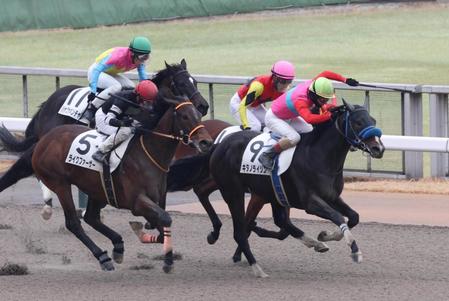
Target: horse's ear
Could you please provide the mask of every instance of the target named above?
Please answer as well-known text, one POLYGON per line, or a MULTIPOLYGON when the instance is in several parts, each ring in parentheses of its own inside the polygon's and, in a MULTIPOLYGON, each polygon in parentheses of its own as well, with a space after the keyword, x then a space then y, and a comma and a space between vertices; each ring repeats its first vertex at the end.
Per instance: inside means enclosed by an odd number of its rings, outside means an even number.
POLYGON ((164 62, 167 70, 168 69, 171 67, 165 60, 164 62))
POLYGON ((346 102, 344 98, 342 98, 342 101, 345 106, 346 107, 348 111, 352 111, 354 110, 354 106, 349 103, 346 102))
POLYGON ((182 67, 186 70, 187 70, 187 64, 185 59, 183 58, 180 63, 182 67))

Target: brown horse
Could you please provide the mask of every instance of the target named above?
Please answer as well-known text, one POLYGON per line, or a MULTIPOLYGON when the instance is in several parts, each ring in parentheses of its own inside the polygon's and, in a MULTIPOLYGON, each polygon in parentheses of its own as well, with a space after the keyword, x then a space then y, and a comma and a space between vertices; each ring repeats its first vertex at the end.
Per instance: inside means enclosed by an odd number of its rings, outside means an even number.
MULTIPOLYGON (((190 101, 181 102, 172 100, 158 99, 171 105, 153 130, 141 129, 140 134, 133 138, 119 167, 112 175, 117 203, 117 208, 130 210, 134 216, 142 216, 151 223, 157 225, 158 229, 164 233, 164 271, 169 273, 173 264, 173 255, 170 234, 171 218, 165 210, 166 192, 166 173, 174 155, 179 141, 184 141, 194 145, 203 153, 210 148, 212 141, 209 135, 203 126, 199 124, 201 115, 190 101)), ((80 134, 87 131, 87 127, 75 125, 63 125, 52 130, 38 141, 34 149, 32 160, 32 166, 36 176, 58 196, 65 215, 66 227, 89 248, 98 261, 103 270, 113 270, 114 266, 106 251, 101 250, 87 235, 83 229, 77 215, 71 192, 71 184, 75 185, 88 195, 88 204, 84 218, 85 222, 110 239, 113 245, 113 260, 119 264, 123 261, 124 246, 122 237, 117 233, 102 223, 100 219, 100 210, 107 205, 107 200, 100 177, 99 172, 64 163, 73 140, 80 134)), ((140 120, 144 125, 146 120, 140 120)))

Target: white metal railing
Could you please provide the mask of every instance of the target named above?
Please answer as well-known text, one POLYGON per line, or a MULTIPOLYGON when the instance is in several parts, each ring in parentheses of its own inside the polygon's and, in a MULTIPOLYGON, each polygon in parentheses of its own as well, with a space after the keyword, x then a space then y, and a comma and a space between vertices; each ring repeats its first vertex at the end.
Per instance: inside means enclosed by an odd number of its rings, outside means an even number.
MULTIPOLYGON (((449 86, 432 85, 369 83, 375 86, 381 86, 401 91, 401 105, 402 135, 423 137, 423 115, 422 100, 423 94, 428 94, 430 102, 430 135, 434 137, 449 137, 448 114, 448 104, 449 86)), ((429 149, 429 141, 417 139, 412 141, 408 147, 398 137, 393 147, 393 141, 386 142, 391 144, 391 149, 404 150, 403 173, 408 178, 419 178, 423 176, 423 156, 422 151, 431 151, 431 176, 446 177, 449 171, 449 162, 447 153, 429 149), (413 146, 412 143, 420 143, 420 146, 413 146)), ((5 66, 0 66, 0 74, 17 75, 22 75, 23 99, 23 116, 28 118, 28 76, 46 76, 55 77, 55 87, 60 88, 60 77, 86 78, 87 71, 78 69, 36 68, 5 66)), ((247 82, 250 77, 203 75, 192 75, 200 84, 208 84, 209 89, 210 117, 215 118, 214 105, 214 84, 231 85, 239 85, 247 82)), ((342 90, 354 90, 365 91, 366 100, 370 103, 370 91, 389 91, 384 89, 368 87, 352 87, 336 82, 334 88, 342 90)), ((126 73, 125 75, 134 80, 139 78, 136 73, 126 73)), ((368 157, 366 171, 370 173, 370 161, 368 157)), ((297 84, 305 80, 295 80, 293 84, 297 84)), ((385 135, 383 140, 387 141, 391 136, 385 135)))

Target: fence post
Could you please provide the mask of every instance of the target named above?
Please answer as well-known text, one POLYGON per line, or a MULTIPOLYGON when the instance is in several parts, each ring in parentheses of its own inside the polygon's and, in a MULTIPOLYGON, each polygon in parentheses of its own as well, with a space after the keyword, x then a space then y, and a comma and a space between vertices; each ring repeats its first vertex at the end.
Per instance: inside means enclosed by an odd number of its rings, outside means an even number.
POLYGON ((28 92, 27 79, 27 75, 22 75, 23 91, 23 117, 28 117, 28 92))
MULTIPOLYGON (((402 135, 411 136, 423 136, 423 124, 422 101, 422 93, 402 93, 402 97, 403 131, 402 135)), ((407 178, 423 178, 423 152, 404 151, 404 171, 407 178)))
POLYGON ((214 105, 213 88, 213 84, 211 83, 209 83, 209 97, 210 113, 210 119, 214 119, 214 105))
MULTIPOLYGON (((370 97, 369 90, 368 90, 366 91, 365 92, 365 99, 364 104, 369 113, 370 111, 370 97)), ((367 171, 368 173, 372 172, 372 165, 371 156, 366 156, 367 160, 367 171)))
MULTIPOLYGON (((429 124, 430 128, 430 136, 437 137, 448 137, 448 94, 439 94, 431 93, 429 96, 429 106, 430 120, 429 124)), ((431 177, 443 177, 447 176, 448 172, 448 153, 431 153, 431 177)))

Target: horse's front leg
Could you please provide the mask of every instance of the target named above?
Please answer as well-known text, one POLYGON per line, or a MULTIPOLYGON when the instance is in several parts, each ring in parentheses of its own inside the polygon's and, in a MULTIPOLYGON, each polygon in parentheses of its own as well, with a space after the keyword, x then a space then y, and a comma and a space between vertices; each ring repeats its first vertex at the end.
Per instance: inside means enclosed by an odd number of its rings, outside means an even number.
MULTIPOLYGON (((337 199, 330 204, 333 208, 339 212, 344 216, 348 217, 347 225, 351 229, 356 226, 359 222, 359 214, 343 201, 342 197, 338 197, 337 199)), ((334 231, 322 231, 318 236, 318 240, 323 241, 333 241, 331 240, 338 241, 343 238, 343 234, 339 228, 334 231)))
MULTIPOLYGON (((163 249, 165 255, 164 264, 163 270, 167 273, 171 271, 173 267, 173 250, 171 236, 171 226, 172 220, 169 214, 164 210, 156 203, 154 202, 148 197, 144 193, 140 193, 137 198, 132 209, 132 214, 138 216, 142 216, 150 222, 156 220, 158 225, 163 228, 163 234, 164 238, 163 249)), ((163 203, 165 204, 165 199, 163 203)))
POLYGON ((124 254, 124 243, 121 235, 116 232, 104 224, 101 219, 100 212, 105 205, 100 202, 96 201, 89 201, 88 199, 86 211, 83 217, 85 222, 97 231, 110 239, 113 245, 112 257, 115 262, 119 264, 123 262, 124 254))
POLYGON ((295 238, 301 241, 306 247, 311 248, 313 247, 316 252, 322 253, 328 251, 329 247, 324 243, 316 240, 306 234, 300 229, 295 226, 291 221, 289 215, 289 209, 281 206, 277 203, 273 202, 271 204, 274 221, 277 226, 285 230, 289 234, 295 238))
POLYGON ((351 249, 351 257, 353 261, 358 263, 362 262, 362 253, 358 247, 358 246, 344 219, 343 215, 333 208, 321 198, 314 194, 312 194, 309 198, 306 203, 306 212, 320 217, 325 219, 330 220, 339 227, 341 233, 345 239, 347 244, 351 249))

